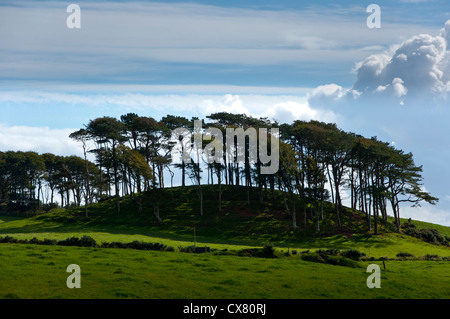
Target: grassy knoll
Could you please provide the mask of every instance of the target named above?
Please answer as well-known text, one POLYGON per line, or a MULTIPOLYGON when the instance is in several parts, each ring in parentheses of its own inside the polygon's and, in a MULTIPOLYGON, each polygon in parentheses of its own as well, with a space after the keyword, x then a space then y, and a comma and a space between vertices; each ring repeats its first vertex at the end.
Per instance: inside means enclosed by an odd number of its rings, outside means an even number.
MULTIPOLYGON (((450 247, 429 244, 419 239, 390 231, 389 226, 381 225, 377 235, 367 231, 364 218, 357 212, 346 209, 341 216, 343 227, 337 230, 333 209, 329 203, 325 206, 324 219, 321 223, 321 233, 316 234, 314 221, 303 222, 303 209, 299 208, 297 213, 298 231, 292 231, 290 218, 284 210, 284 205, 280 194, 267 192, 264 206, 258 203, 256 194, 251 190, 251 204, 247 203, 246 187, 224 187, 223 195, 222 210, 218 211, 218 203, 212 187, 204 186, 204 215, 200 216, 198 209, 199 205, 195 187, 167 189, 158 195, 162 224, 158 225, 153 214, 152 198, 147 195, 144 199, 144 211, 141 215, 136 212, 137 208, 128 196, 122 199, 121 212, 117 214, 113 200, 105 201, 89 207, 89 219, 84 218, 84 208, 58 210, 32 218, 0 217, 0 236, 9 235, 19 238, 62 239, 73 236, 89 235, 98 242, 107 241, 126 241, 139 240, 162 243, 174 247, 192 245, 194 241, 194 227, 197 243, 219 249, 236 246, 262 246, 269 242, 280 248, 303 249, 333 248, 344 249, 354 248, 364 252, 369 256, 394 258, 399 252, 407 252, 417 256, 428 254, 436 254, 440 256, 450 256, 450 247)), ((429 224, 417 222, 417 227, 436 227, 444 235, 450 235, 450 227, 429 224)))

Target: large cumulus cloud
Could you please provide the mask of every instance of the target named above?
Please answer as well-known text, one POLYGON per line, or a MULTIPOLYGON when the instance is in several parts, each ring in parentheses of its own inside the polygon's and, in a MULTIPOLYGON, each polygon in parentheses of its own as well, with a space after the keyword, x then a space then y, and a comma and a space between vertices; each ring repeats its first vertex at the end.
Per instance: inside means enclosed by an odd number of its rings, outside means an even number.
POLYGON ((450 93, 450 20, 445 23, 444 27, 437 35, 421 34, 413 36, 401 43, 392 45, 388 51, 378 54, 371 55, 356 64, 354 70, 356 78, 352 88, 346 89, 333 84, 317 88, 311 95, 310 102, 322 104, 325 98, 328 102, 347 101, 360 97, 369 99, 386 98, 401 104, 405 101, 413 101, 419 99, 445 100, 450 93))
POLYGON ((450 91, 450 70, 449 66, 450 56, 450 20, 448 20, 439 35, 420 34, 412 37, 400 44, 392 47, 389 51, 382 54, 370 56, 363 61, 358 63, 355 68, 357 79, 352 88, 364 94, 385 95, 396 98, 402 99, 408 96, 419 97, 423 96, 436 95, 446 96, 450 91))

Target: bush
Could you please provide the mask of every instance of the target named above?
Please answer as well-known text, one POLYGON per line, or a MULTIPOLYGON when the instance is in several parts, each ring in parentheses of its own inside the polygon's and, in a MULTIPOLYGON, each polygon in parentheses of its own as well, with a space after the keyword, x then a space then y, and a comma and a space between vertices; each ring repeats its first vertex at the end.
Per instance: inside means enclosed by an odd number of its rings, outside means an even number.
POLYGON ((266 243, 268 244, 264 245, 263 250, 264 257, 270 258, 275 257, 274 254, 275 250, 272 243, 266 243))
POLYGON ((134 241, 130 243, 112 242, 111 243, 103 242, 99 247, 95 241, 96 240, 89 236, 85 235, 80 238, 76 237, 73 237, 58 241, 53 239, 48 239, 40 240, 35 237, 29 240, 25 239, 20 240, 9 236, 4 237, 0 237, 0 243, 24 243, 44 245, 58 245, 67 246, 90 247, 113 248, 127 248, 145 250, 173 251, 175 251, 175 248, 159 243, 148 243, 140 241, 134 241))
POLYGON ((59 245, 66 246, 80 246, 80 239, 77 237, 72 237, 64 240, 60 240, 56 243, 59 245))
POLYGON ((415 224, 414 224, 410 222, 406 222, 402 224, 401 227, 403 229, 416 229, 416 228, 415 224))
POLYGON ((102 248, 122 248, 122 249, 126 248, 126 245, 121 242, 114 242, 116 241, 108 243, 109 242, 103 242, 101 245, 102 248))
POLYGON ((159 243, 152 243, 140 241, 135 240, 135 241, 127 243, 117 242, 109 242, 111 243, 103 242, 101 245, 102 248, 117 248, 126 249, 149 250, 170 251, 174 251, 174 247, 167 247, 166 245, 159 243))
POLYGON ((358 262, 355 261, 351 259, 340 256, 335 256, 331 255, 326 257, 325 262, 326 264, 330 264, 335 265, 349 267, 353 268, 357 268, 361 267, 358 262))
POLYGON ((338 256, 340 253, 339 249, 320 249, 315 251, 315 252, 321 254, 321 255, 338 256))
POLYGON ((435 233, 432 229, 422 229, 420 232, 420 237, 425 241, 429 243, 436 243, 438 242, 436 238, 435 233))
POLYGON ((414 258, 415 256, 409 253, 405 252, 401 252, 397 254, 396 257, 401 258, 414 258))
POLYGON ((429 243, 436 244, 449 245, 449 237, 445 237, 440 234, 438 230, 434 229, 417 229, 415 225, 411 223, 405 223, 402 225, 402 229, 404 229, 404 233, 407 235, 421 239, 429 243))
POLYGON ((422 257, 424 258, 422 259, 427 260, 441 260, 441 259, 438 255, 434 255, 428 254, 422 257))
POLYGON ((3 243, 16 243, 20 242, 16 239, 12 237, 7 235, 7 236, 4 237, 0 237, 0 242, 3 243))
MULTIPOLYGON (((39 241, 38 239, 38 243, 40 244, 47 245, 55 245, 57 244, 57 240, 51 239, 44 239, 43 241, 39 241)), ((31 240, 28 242, 31 243, 31 240)))
POLYGON ((81 237, 81 239, 77 237, 73 237, 58 241, 56 244, 65 246, 69 246, 88 247, 95 247, 97 246, 96 242, 92 237, 85 235, 81 237))
POLYGON ((301 259, 307 261, 320 263, 324 263, 324 260, 320 254, 316 253, 304 253, 302 254, 301 255, 301 259))
POLYGON ((34 237, 28 241, 30 242, 28 243, 33 244, 42 244, 42 242, 35 237, 34 237))
POLYGON ((357 260, 362 257, 366 256, 366 254, 359 251, 355 249, 349 249, 341 252, 341 256, 345 257, 350 259, 357 260))
POLYGON ((406 235, 418 238, 422 237, 421 236, 421 231, 414 227, 415 228, 406 228, 404 231, 404 232, 406 235))
POLYGON ((90 237, 91 236, 83 235, 79 242, 81 247, 96 247, 97 245, 97 244, 94 238, 90 237))
POLYGON ((180 252, 190 253, 194 253, 195 251, 195 246, 191 245, 190 246, 184 247, 179 246, 179 248, 178 246, 180 252))

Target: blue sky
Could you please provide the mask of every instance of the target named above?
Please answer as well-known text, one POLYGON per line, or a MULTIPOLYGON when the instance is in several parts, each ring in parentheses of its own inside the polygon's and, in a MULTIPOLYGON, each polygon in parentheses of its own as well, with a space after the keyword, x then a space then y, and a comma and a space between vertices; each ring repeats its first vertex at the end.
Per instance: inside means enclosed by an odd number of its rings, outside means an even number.
POLYGON ((438 205, 403 210, 404 216, 450 225, 450 191, 448 187, 450 152, 448 120, 450 116, 448 97, 450 90, 450 22, 450 4, 446 1, 430 0, 378 1, 240 1, 72 1, 81 7, 81 29, 69 29, 66 25, 68 1, 5 1, 0 4, 0 150, 16 149, 63 154, 81 154, 79 147, 68 139, 68 134, 98 116, 119 116, 128 112, 159 118, 167 114, 202 117, 217 111, 239 112, 290 122, 295 119, 314 119, 336 123, 342 128, 368 137, 375 136, 413 154, 417 164, 423 165, 426 189, 441 199, 438 205), (381 29, 368 29, 366 7, 373 2, 381 7, 381 29))

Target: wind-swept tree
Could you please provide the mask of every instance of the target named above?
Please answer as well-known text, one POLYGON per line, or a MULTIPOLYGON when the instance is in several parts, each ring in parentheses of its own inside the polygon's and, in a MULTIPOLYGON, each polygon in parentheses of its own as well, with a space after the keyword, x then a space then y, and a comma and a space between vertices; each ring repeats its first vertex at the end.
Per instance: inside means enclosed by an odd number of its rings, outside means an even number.
POLYGON ((109 164, 112 166, 117 212, 120 212, 120 204, 119 171, 117 155, 117 149, 126 139, 123 135, 125 128, 124 124, 115 118, 106 116, 104 117, 95 119, 90 121, 86 127, 86 131, 89 137, 95 140, 97 144, 106 146, 106 148, 97 150, 97 154, 100 156, 102 161, 106 158, 106 163, 110 162, 109 164), (106 156, 109 156, 109 162, 106 156))

